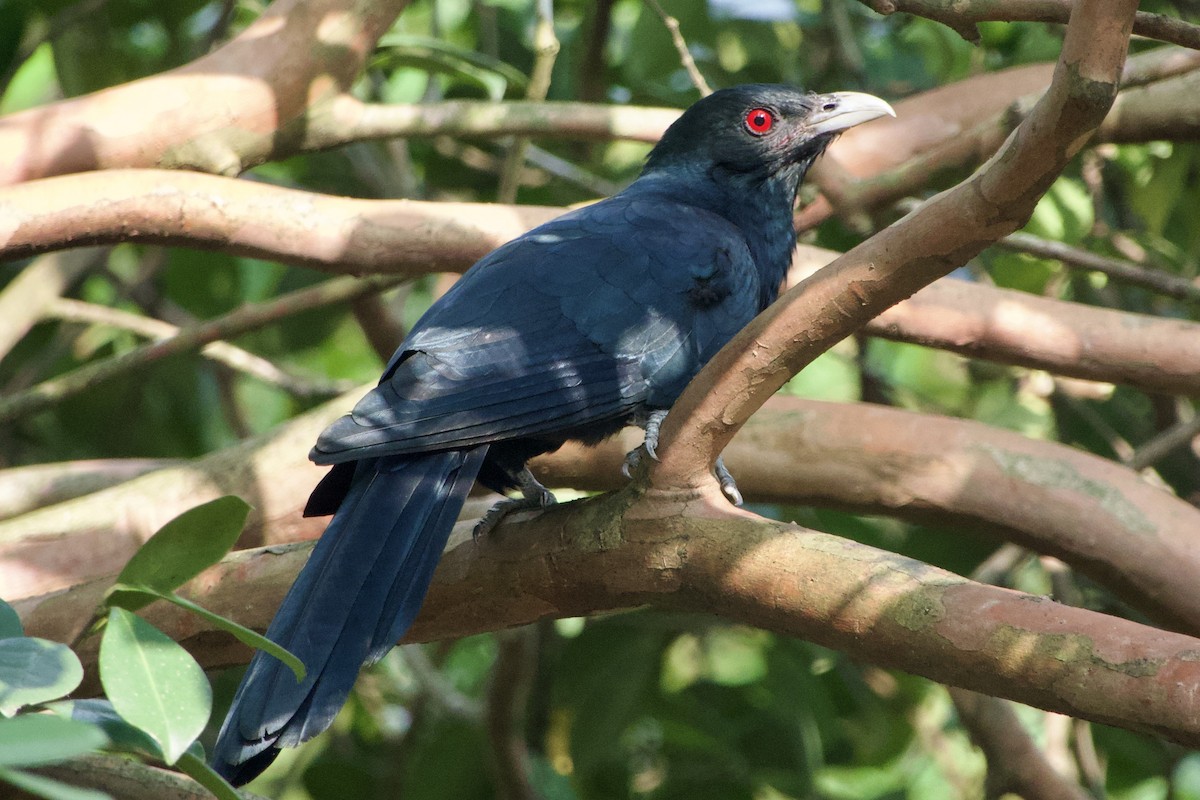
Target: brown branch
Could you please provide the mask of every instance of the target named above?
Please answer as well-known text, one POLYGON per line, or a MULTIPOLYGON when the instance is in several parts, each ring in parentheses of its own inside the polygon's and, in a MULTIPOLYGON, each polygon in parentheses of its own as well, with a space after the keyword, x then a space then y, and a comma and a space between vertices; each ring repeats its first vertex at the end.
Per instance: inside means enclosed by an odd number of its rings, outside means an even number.
POLYGON ((1200 302, 1200 286, 1186 279, 1167 273, 1146 268, 1129 261, 1102 256, 1080 248, 1028 234, 1018 232, 998 240, 994 245, 1008 250, 1024 253, 1038 257, 1057 260, 1068 266, 1081 268, 1098 272, 1118 281, 1142 287, 1159 294, 1191 302, 1200 302))
POLYGON ((998 797, 1011 792, 1027 800, 1089 800, 1090 795, 1072 781, 1055 771, 1026 731, 1006 701, 962 689, 951 688, 950 694, 960 718, 975 743, 983 750, 988 762, 987 797, 998 797))
MULTIPOLYGON (((895 104, 898 116, 850 130, 811 174, 823 195, 796 214, 797 229, 811 229, 836 213, 854 225, 865 213, 937 184, 942 177, 976 166, 996 151, 1051 81, 1051 64, 1038 64, 975 76, 922 93, 895 104)), ((1200 91, 1196 84, 1200 53, 1173 47, 1161 48, 1130 57, 1125 66, 1115 112, 1124 108, 1121 127, 1115 129, 1110 115, 1097 134, 1096 141, 1144 142, 1156 139, 1194 139, 1200 136, 1200 91), (1161 82, 1148 103, 1145 91, 1130 91, 1134 87, 1161 82)))
POLYGON ((888 309, 867 324, 865 330, 875 336, 929 346, 995 362, 1043 370, 1080 379, 1127 385, 1151 392, 1200 396, 1200 324, 1081 305, 963 281, 947 279, 935 282, 908 299, 888 309))
MULTIPOLYGON (((537 0, 535 4, 537 13, 533 36, 534 40, 534 63, 526 93, 526 101, 543 102, 549 91, 554 65, 561 47, 554 30, 553 5, 552 0, 537 0)), ((497 197, 499 202, 510 203, 516 200, 528 148, 530 143, 527 137, 515 137, 507 149, 501 171, 497 197)))
POLYGON ((1126 463, 1131 469, 1140 470, 1151 466, 1174 451, 1188 445, 1200 435, 1200 413, 1190 419, 1175 424, 1141 445, 1131 454, 1126 463))
POLYGON ((46 309, 97 264, 106 251, 90 249, 72 253, 48 254, 28 266, 0 292, 0 357, 6 355, 44 315, 46 309))
MULTIPOLYGON (((1072 10, 1072 0, 970 0, 966 2, 959 0, 859 0, 883 16, 901 12, 932 19, 949 27, 968 41, 977 43, 980 39, 975 25, 984 21, 1067 23, 1072 10)), ((1160 14, 1138 11, 1134 17, 1133 34, 1200 50, 1200 27, 1160 14)))
POLYGON ((698 68, 682 34, 678 19, 668 14, 657 0, 644 0, 645 4, 649 6, 660 17, 670 36, 673 45, 679 55, 681 63, 693 85, 699 92, 702 98, 712 94, 712 89, 698 68))
MULTIPOLYGON (((725 455, 746 497, 754 501, 842 507, 989 532, 1057 556, 1109 587, 1137 608, 1180 629, 1200 632, 1200 595, 1190 590, 1200 572, 1200 552, 1193 546, 1200 510, 1143 481, 1128 469, 1070 447, 1031 439, 976 423, 865 405, 842 405, 778 397, 740 432, 725 455)), ((275 544, 317 535, 326 523, 299 517, 303 502, 323 471, 305 461, 307 449, 326 425, 350 407, 360 390, 310 412, 269 435, 183 466, 148 475, 109 490, 0 523, 0 583, 10 599, 48 591, 116 570, 141 542, 176 513, 226 493, 239 494, 256 507, 242 544, 275 544)), ((640 440, 633 431, 598 448, 569 447, 534 464, 538 476, 550 485, 602 490, 625 486, 619 470, 625 452, 640 440)))
MULTIPOLYGON (((511 519, 496 535, 473 541, 468 522, 457 530, 409 640, 418 641, 464 636, 548 618, 589 614, 647 604, 708 613, 838 649, 860 659, 1076 716, 1154 734, 1188 746, 1200 746, 1200 698, 1190 689, 1200 681, 1200 640, 1011 591, 977 584, 942 570, 840 538, 758 518, 723 504, 627 491, 511 519)), ((261 631, 307 556, 308 546, 250 551, 234 555, 193 583, 190 596, 212 609, 261 631)), ((17 604, 30 635, 68 641, 106 586, 101 580, 65 594, 17 604)), ((175 606, 147 608, 149 620, 185 644, 208 667, 245 661, 246 649, 175 606)), ((84 662, 93 664, 95 643, 89 639, 79 648, 84 662)))
POLYGON ((280 188, 260 183, 181 171, 149 170, 112 170, 38 180, 0 190, 0 216, 6 220, 0 231, 0 260, 16 259, 59 248, 99 242, 133 241, 217 249, 233 254, 277 260, 337 273, 385 272, 415 274, 461 269, 516 235, 561 213, 562 209, 465 203, 433 203, 403 200, 358 200, 280 188))
POLYGON ((1200 104, 1200 71, 1192 71, 1184 75, 1122 92, 1115 103, 1109 116, 1097 131, 1096 142, 1128 143, 1157 140, 1194 141, 1200 138, 1200 116, 1197 112, 1200 104))
MULTIPOLYGON (((1200 510, 1144 481, 1129 469, 1070 447, 1034 440, 974 422, 913 413, 874 405, 848 405, 778 397, 745 425, 726 452, 725 459, 747 497, 754 501, 836 507, 980 531, 1061 558, 1151 616, 1178 629, 1200 633, 1200 597, 1179 597, 1200 573, 1200 557, 1192 544, 1200 510)), ((570 447, 536 464, 538 473, 553 484, 601 490, 615 486, 624 448, 612 445, 594 449, 570 447)), ((635 434, 621 443, 626 448, 638 442, 635 434)))
POLYGON ((601 141, 623 139, 654 143, 681 112, 677 109, 559 101, 540 102, 520 101, 499 102, 460 100, 423 104, 399 104, 389 105, 365 103, 350 95, 341 95, 321 108, 314 117, 299 149, 322 150, 358 141, 404 137, 408 138, 438 136, 494 138, 509 136, 544 137, 601 141))
POLYGON ((493 665, 488 689, 485 719, 489 751, 496 787, 496 796, 502 800, 537 800, 540 796, 531 781, 531 759, 525 736, 524 720, 528 710, 528 700, 537 672, 537 658, 540 639, 538 629, 536 625, 500 632, 497 637, 498 651, 493 665))
POLYGON ((154 471, 178 465, 180 461, 176 459, 102 459, 43 464, 0 470, 0 520, 6 520, 37 509, 96 492, 154 471))
MULTIPOLYGON (((333 197, 194 173, 130 170, 55 178, 0 190, 0 205, 23 208, 6 242, 0 238, 0 259, 67 244, 86 231, 91 241, 172 241, 310 266, 329 272, 387 272, 414 276, 443 271, 461 271, 490 250, 563 211, 555 208, 405 201, 372 201, 333 197), (64 207, 62 196, 74 198, 64 207)), ((872 323, 872 333, 985 358, 1100 381, 1119 382, 1154 391, 1197 395, 1196 329, 1191 323, 1109 311, 955 282, 925 291, 872 323), (1016 326, 1039 323, 1023 332, 1016 326)), ((827 263, 837 254, 820 255, 802 248, 800 261, 827 263)))
POLYGON ((0 119, 0 186, 57 174, 122 167, 174 167, 232 175, 258 163, 294 152, 308 125, 309 115, 350 88, 377 40, 406 5, 406 0, 381 0, 365 3, 348 0, 278 0, 241 34, 223 47, 180 68, 80 97, 20 112, 0 119))
POLYGON ((928 201, 923 207, 850 252, 793 289, 747 327, 705 367, 680 398, 663 426, 659 452, 662 460, 651 473, 655 485, 720 493, 709 467, 748 416, 803 366, 875 315, 966 262, 992 242, 1024 225, 1042 195, 1100 122, 1117 92, 1136 0, 1079 0, 1075 6, 1051 87, 994 158, 968 180, 928 201))

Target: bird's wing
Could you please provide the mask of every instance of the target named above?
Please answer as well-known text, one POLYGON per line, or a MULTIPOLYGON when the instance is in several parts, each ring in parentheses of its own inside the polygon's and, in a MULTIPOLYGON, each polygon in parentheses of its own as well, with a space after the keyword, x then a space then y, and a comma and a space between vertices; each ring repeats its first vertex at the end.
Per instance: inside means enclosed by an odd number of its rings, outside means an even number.
POLYGON ((320 437, 311 457, 319 463, 334 463, 371 456, 421 452, 558 433, 600 421, 626 417, 641 407, 667 407, 699 367, 755 313, 758 293, 753 266, 741 235, 724 220, 688 206, 621 196, 561 217, 502 247, 480 261, 422 318, 393 358, 379 385, 320 437))

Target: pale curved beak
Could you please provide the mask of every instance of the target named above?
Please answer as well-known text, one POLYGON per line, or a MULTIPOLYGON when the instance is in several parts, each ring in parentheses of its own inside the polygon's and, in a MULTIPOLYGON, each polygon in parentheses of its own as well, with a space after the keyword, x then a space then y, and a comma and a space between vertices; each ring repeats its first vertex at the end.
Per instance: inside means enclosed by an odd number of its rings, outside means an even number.
POLYGON ((895 110, 885 101, 870 94, 855 92, 835 92, 815 96, 814 111, 810 114, 807 124, 808 129, 815 134, 839 133, 857 125, 885 116, 896 117, 895 110))

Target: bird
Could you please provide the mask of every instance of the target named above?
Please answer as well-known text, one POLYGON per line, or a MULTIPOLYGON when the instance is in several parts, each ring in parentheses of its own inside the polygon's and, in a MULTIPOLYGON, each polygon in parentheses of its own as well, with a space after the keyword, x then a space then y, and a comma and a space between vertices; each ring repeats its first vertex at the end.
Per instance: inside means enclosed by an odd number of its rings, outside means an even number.
MULTIPOLYGON (((327 729, 346 700, 361 668, 380 659, 407 631, 421 606, 436 565, 469 490, 476 481, 497 492, 520 492, 492 507, 476 530, 484 535, 513 510, 547 507, 555 498, 530 472, 526 462, 569 441, 596 443, 632 423, 645 428, 645 447, 630 454, 626 466, 656 455, 657 432, 670 406, 701 367, 749 321, 776 299, 797 241, 792 218, 799 187, 810 166, 841 131, 895 112, 884 100, 859 92, 812 93, 786 84, 747 84, 715 91, 687 108, 653 147, 640 174, 627 188, 601 201, 570 211, 500 246, 473 265, 418 321, 391 358, 377 386, 319 436, 309 459, 332 468, 314 489, 304 514, 333 516, 265 634, 300 658, 307 672, 299 682, 281 660, 257 650, 239 686, 210 758, 215 770, 236 786, 259 775, 284 747, 294 747, 327 729)), ((715 472, 731 502, 741 502, 732 478, 718 459, 715 472)))

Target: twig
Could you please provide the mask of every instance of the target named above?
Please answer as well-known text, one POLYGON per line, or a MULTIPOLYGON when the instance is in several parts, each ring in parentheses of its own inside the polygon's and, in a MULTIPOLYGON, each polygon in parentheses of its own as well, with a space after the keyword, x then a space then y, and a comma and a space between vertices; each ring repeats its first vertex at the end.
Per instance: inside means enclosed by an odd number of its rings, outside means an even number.
MULTIPOLYGON (((405 329, 388 303, 378 293, 355 299, 351 304, 352 311, 369 344, 382 363, 386 363, 405 336, 405 329)), ((351 386, 342 386, 341 391, 348 390, 351 386)))
POLYGON ((443 675, 426 653, 421 645, 410 645, 398 649, 398 652, 416 680, 422 692, 428 695, 437 706, 457 718, 477 724, 484 719, 484 706, 479 701, 461 692, 449 681, 443 675))
POLYGON ((1148 269, 1128 261, 1098 255, 1089 251, 1059 242, 1045 239, 1026 233, 1017 232, 998 240, 994 245, 1008 250, 1060 261, 1065 265, 1087 269, 1102 273, 1113 279, 1141 287, 1176 299, 1200 303, 1200 287, 1186 279, 1165 273, 1148 269))
POLYGON ((40 319, 46 306, 72 286, 108 252, 108 248, 88 248, 75 251, 45 255, 30 264, 0 292, 0 358, 7 354, 12 348, 40 319))
MULTIPOLYGON (((292 375, 263 358, 231 344, 217 341, 206 345, 200 350, 201 354, 234 370, 280 388, 298 397, 311 398, 328 398, 346 391, 357 383, 353 381, 330 382, 320 379, 308 379, 292 375)), ((157 340, 165 339, 177 335, 181 328, 170 323, 108 307, 59 297, 45 311, 46 317, 69 321, 111 326, 157 340)))
POLYGON ((1137 448, 1123 461, 1130 468, 1139 471, 1153 465, 1176 449, 1186 446, 1200 435, 1200 414, 1196 414, 1192 418, 1178 423, 1163 431, 1137 448))
MULTIPOLYGON (((979 36, 975 24, 987 21, 1068 23, 1073 0, 1027 0, 1021 3, 974 2, 959 0, 858 0, 882 15, 901 12, 929 18, 950 27, 968 41, 979 42, 979 36)), ((1200 50, 1200 27, 1165 15, 1138 11, 1134 19, 1133 34, 1200 50)))
MULTIPOLYGON (((1085 792, 1070 778, 1060 772, 1027 733, 1007 701, 964 689, 950 688, 949 692, 960 719, 973 741, 984 753, 987 762, 986 797, 1000 797, 1009 791, 1029 800, 1090 800, 1085 792)), ((1024 549, 1010 543, 1002 546, 971 573, 972 579, 989 584, 999 584, 1029 554, 1024 549)))
POLYGON ((678 20, 667 13, 663 7, 655 0, 644 0, 661 18, 680 57, 681 62, 691 81, 703 97, 711 94, 712 90, 703 75, 698 68, 682 34, 678 20))
POLYGON ((530 758, 524 732, 524 719, 535 674, 539 640, 537 625, 531 625, 520 629, 498 632, 497 637, 499 651, 493 666, 486 707, 487 736, 496 778, 497 796, 503 800, 533 800, 539 796, 530 779, 530 758))
MULTIPOLYGON (((544 101, 548 93, 554 66, 560 45, 555 33, 552 0, 537 0, 537 21, 534 33, 535 60, 526 94, 526 101, 544 101)), ((526 137, 517 137, 510 146, 501 173, 497 197, 499 202, 510 203, 515 201, 519 187, 529 141, 526 137)))
POLYGON ((509 101, 500 102, 457 100, 415 104, 369 104, 347 94, 336 99, 317 120, 315 129, 307 132, 306 149, 325 149, 343 145, 351 141, 444 135, 460 137, 496 137, 516 135, 604 141, 620 139, 653 143, 679 114, 680 110, 662 107, 636 107, 580 102, 549 101, 545 102, 509 101))
POLYGON ((182 329, 174 336, 151 343, 111 358, 81 367, 56 378, 44 382, 21 394, 0 400, 0 422, 14 419, 49 408, 64 399, 85 391, 97 383, 122 375, 170 356, 198 349, 217 340, 229 338, 303 311, 349 301, 361 296, 396 284, 405 279, 401 276, 385 275, 361 279, 337 278, 313 287, 288 294, 267 303, 245 306, 219 318, 188 328, 182 329))
POLYGON ((1090 800, 1089 795, 1080 787, 1055 771, 1023 728, 1007 701, 962 689, 950 688, 950 694, 961 720, 975 743, 984 751, 988 765, 986 797, 998 797, 1008 791, 1030 800, 1090 800))
POLYGON ((615 183, 592 173, 575 164, 531 143, 527 146, 526 159, 529 163, 565 181, 573 184, 597 196, 607 196, 617 193, 622 187, 615 183))

